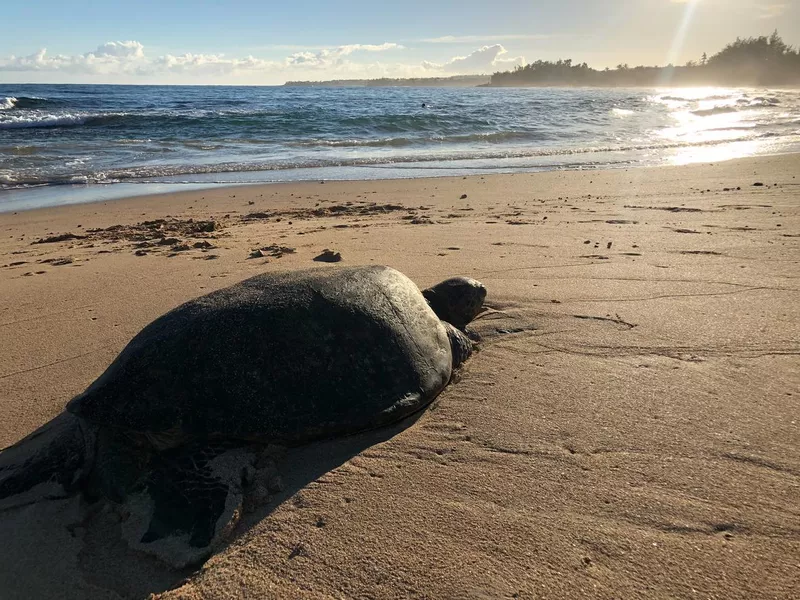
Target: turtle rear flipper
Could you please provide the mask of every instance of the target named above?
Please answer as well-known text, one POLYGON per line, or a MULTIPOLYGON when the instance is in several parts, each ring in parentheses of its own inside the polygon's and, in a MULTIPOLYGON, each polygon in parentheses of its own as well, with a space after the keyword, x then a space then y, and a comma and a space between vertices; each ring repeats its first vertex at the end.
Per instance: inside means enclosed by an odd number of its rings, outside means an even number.
POLYGON ((78 490, 91 466, 94 443, 94 430, 77 416, 64 412, 15 444, 0 451, 0 510, 36 502, 41 500, 67 497, 78 490))
POLYGON ((140 483, 138 490, 130 494, 124 505, 131 514, 123 526, 123 535, 130 547, 154 555, 177 569, 203 560, 221 543, 239 519, 243 497, 243 474, 253 466, 254 455, 246 449, 211 445, 193 444, 187 447, 166 451, 153 458, 149 471, 140 483))

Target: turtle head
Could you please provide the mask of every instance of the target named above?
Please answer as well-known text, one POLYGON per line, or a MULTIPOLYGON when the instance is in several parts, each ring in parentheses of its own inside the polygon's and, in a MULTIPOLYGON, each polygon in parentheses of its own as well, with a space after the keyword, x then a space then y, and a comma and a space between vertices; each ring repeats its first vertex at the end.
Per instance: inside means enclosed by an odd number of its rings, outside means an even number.
POLYGON ((463 331, 467 324, 473 320, 481 311, 487 292, 483 284, 473 279, 465 277, 454 277, 446 280, 430 288, 423 290, 422 293, 430 306, 440 319, 463 331))

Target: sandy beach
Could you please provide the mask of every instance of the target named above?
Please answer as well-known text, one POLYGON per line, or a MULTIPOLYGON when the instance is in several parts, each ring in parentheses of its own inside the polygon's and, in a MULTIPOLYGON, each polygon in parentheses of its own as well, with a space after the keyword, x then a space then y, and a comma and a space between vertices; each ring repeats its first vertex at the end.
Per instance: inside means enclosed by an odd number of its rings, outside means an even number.
POLYGON ((0 448, 12 444, 58 414, 69 400, 94 380, 143 326, 184 301, 263 272, 336 266, 312 261, 326 248, 342 254, 340 265, 385 264, 399 269, 422 288, 454 275, 468 275, 486 284, 488 310, 472 326, 483 338, 478 352, 428 410, 404 426, 290 451, 278 462, 285 489, 244 517, 227 544, 199 568, 176 572, 125 547, 116 515, 88 508, 77 499, 46 502, 0 513, 0 598, 710 598, 798 598, 800 591, 800 154, 685 166, 404 180, 296 183, 224 188, 0 214, 0 448))

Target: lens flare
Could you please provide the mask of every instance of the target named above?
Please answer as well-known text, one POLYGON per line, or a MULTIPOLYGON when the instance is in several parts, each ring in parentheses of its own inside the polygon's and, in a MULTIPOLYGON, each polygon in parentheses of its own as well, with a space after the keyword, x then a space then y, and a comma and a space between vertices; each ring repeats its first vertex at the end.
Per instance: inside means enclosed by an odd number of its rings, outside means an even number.
MULTIPOLYGON (((667 64, 674 65, 678 59, 684 45, 689 28, 700 0, 689 0, 686 4, 681 22, 675 34, 669 51, 667 55, 667 64)), ((668 71, 665 71, 665 79, 661 85, 669 85, 669 80, 670 76, 668 71)))

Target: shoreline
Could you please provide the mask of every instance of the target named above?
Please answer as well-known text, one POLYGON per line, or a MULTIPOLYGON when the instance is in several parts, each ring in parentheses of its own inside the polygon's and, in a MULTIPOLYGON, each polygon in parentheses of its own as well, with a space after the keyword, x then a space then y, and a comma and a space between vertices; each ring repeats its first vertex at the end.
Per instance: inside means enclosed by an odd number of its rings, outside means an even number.
MULTIPOLYGON (((319 183, 348 184, 391 181, 395 182, 442 179, 468 179, 476 177, 503 177, 513 175, 528 175, 553 172, 570 173, 589 173, 635 169, 666 169, 741 161, 786 157, 800 155, 800 152, 781 152, 707 162, 700 161, 677 164, 653 164, 588 167, 577 166, 555 167, 535 167, 505 172, 501 169, 480 171, 468 174, 422 175, 403 177, 349 178, 337 179, 313 178, 279 181, 207 183, 195 182, 156 182, 140 183, 122 182, 110 184, 64 184, 60 186, 49 185, 32 188, 0 190, 0 201, 4 195, 25 197, 48 192, 54 196, 66 196, 71 191, 86 192, 91 190, 90 199, 36 206, 25 206, 6 208, 0 202, 0 217, 4 214, 60 208, 70 206, 99 204, 135 199, 144 199, 157 196, 163 198, 175 195, 198 193, 210 190, 222 194, 232 189, 298 185, 319 183), (129 192, 140 187, 156 189, 139 193, 129 192), (121 193, 104 194, 103 191, 114 192, 118 189, 121 193)), ((238 174, 267 173, 271 171, 243 171, 238 174)), ((19 199, 17 205, 23 204, 19 199)))
POLYGON ((224 598, 246 593, 255 597, 437 597, 604 598, 793 597, 797 580, 800 449, 800 345, 800 153, 683 166, 370 181, 284 183, 227 187, 0 213, 0 448, 12 444, 58 414, 68 400, 96 379, 142 327, 182 302, 261 273, 314 267, 337 268, 312 261, 326 248, 342 253, 342 265, 389 264, 423 287, 456 275, 472 276, 487 285, 489 311, 473 325, 484 341, 459 376, 412 425, 374 437, 335 440, 292 451, 278 466, 285 490, 243 515, 231 538, 201 569, 174 572, 126 547, 119 535, 125 519, 109 509, 90 511, 77 500, 56 500, 0 513, 0 563, 19 567, 0 571, 0 587, 9 598, 224 598))

